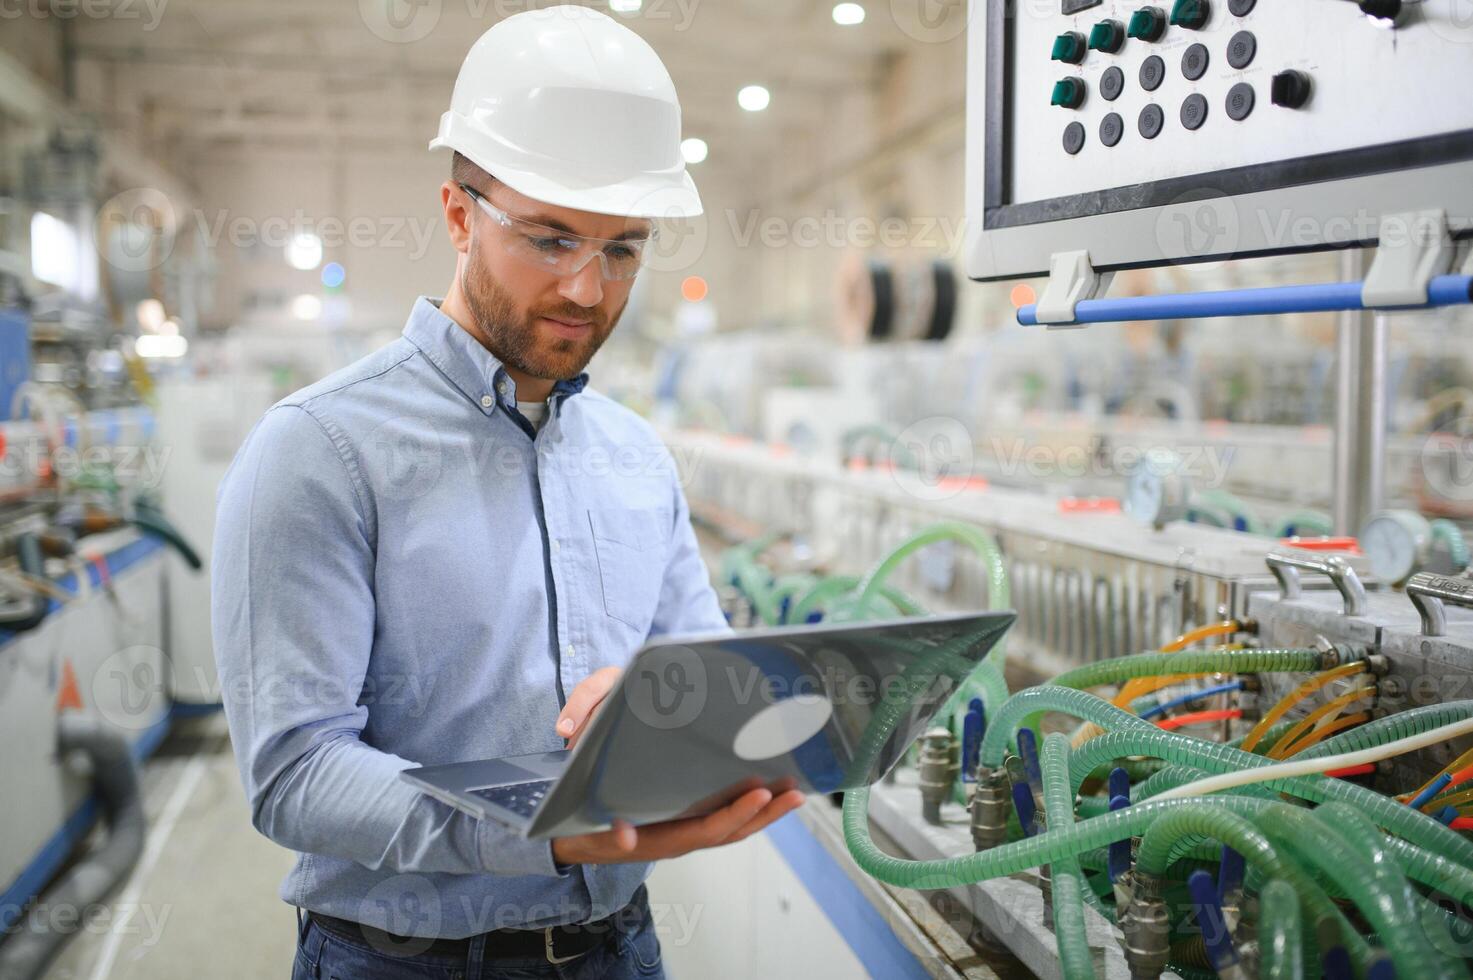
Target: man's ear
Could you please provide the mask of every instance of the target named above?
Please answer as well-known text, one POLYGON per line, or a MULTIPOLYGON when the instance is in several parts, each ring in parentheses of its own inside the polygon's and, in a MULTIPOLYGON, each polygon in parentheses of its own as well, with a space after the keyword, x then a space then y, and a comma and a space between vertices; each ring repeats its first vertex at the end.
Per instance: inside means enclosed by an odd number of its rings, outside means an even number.
POLYGON ((469 209, 470 203, 467 195, 453 181, 447 181, 441 186, 442 207, 447 229, 452 246, 461 253, 467 253, 470 246, 470 223, 473 217, 469 209))

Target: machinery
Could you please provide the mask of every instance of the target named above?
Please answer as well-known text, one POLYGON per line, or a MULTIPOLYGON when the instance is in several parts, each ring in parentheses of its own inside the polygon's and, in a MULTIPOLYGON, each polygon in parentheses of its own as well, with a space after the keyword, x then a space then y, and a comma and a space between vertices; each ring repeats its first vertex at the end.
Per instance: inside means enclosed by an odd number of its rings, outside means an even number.
POLYGON ((968 274, 981 280, 1073 269, 1079 256, 1095 271, 1352 245, 1406 243, 1415 226, 1399 216, 1431 209, 1446 212, 1436 223, 1444 233, 1466 234, 1473 211, 1473 105, 1443 105, 1425 98, 1429 92, 1456 90, 1473 69, 1465 11, 1456 0, 1347 0, 1310 4, 1278 4, 1248 0, 1176 0, 1156 4, 1126 0, 1058 0, 1013 17, 1003 2, 982 3, 969 24, 968 103, 975 108, 968 129, 968 214, 975 233, 969 243, 968 274))
POLYGON ((672 449, 684 466, 693 514, 711 532, 742 541, 714 561, 734 624, 878 618, 1010 604, 1020 616, 1005 653, 954 694, 947 723, 930 731, 884 783, 845 799, 842 827, 853 861, 888 885, 944 890, 965 914, 982 952, 1042 976, 1099 976, 1460 975, 1465 955, 1464 826, 1473 827, 1473 750, 1473 579, 1419 572, 1400 593, 1373 576, 1369 560, 1327 537, 1290 541, 1169 519, 1156 529, 1111 507, 974 484, 919 500, 915 476, 897 467, 856 470, 711 436, 673 434, 672 449), (1176 789, 1215 772, 1243 781, 1231 794, 1173 798, 1176 789), (1301 771, 1260 785, 1253 770, 1282 761, 1301 771))

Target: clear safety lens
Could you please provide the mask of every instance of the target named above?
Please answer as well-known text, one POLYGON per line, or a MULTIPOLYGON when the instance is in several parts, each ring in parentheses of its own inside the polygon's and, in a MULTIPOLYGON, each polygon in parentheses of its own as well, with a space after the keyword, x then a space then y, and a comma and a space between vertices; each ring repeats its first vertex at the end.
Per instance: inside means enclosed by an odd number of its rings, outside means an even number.
POLYGON ((461 184, 461 188, 503 229, 503 242, 508 252, 527 263, 554 271, 561 276, 577 275, 595 256, 600 262, 603 278, 607 280, 627 280, 635 277, 643 264, 654 236, 616 240, 608 240, 583 237, 522 219, 498 209, 471 187, 461 184))

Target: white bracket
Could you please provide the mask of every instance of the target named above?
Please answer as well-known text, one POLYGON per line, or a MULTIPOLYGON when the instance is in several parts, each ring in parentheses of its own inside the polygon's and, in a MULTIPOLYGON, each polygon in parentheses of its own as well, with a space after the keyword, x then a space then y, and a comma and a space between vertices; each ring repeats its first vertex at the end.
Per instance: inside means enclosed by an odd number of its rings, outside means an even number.
POLYGON ((1035 314, 1037 322, 1048 325, 1050 329, 1077 328, 1085 325, 1074 323, 1076 304, 1081 300, 1097 298, 1108 290, 1114 273, 1096 273, 1086 250, 1053 253, 1050 258, 1050 274, 1043 293, 1036 303, 1035 314))
POLYGON ((1449 272, 1455 253, 1444 209, 1382 214, 1379 228, 1377 252, 1362 287, 1362 305, 1368 308, 1425 305, 1428 301, 1428 285, 1433 277, 1449 272))

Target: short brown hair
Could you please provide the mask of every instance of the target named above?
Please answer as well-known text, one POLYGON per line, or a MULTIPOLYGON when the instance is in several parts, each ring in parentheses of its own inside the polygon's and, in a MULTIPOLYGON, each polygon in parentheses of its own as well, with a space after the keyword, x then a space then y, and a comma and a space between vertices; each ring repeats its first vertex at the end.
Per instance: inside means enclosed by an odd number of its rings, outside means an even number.
POLYGON ((495 178, 460 152, 455 150, 452 157, 451 180, 458 184, 464 184, 483 192, 489 190, 495 178))

